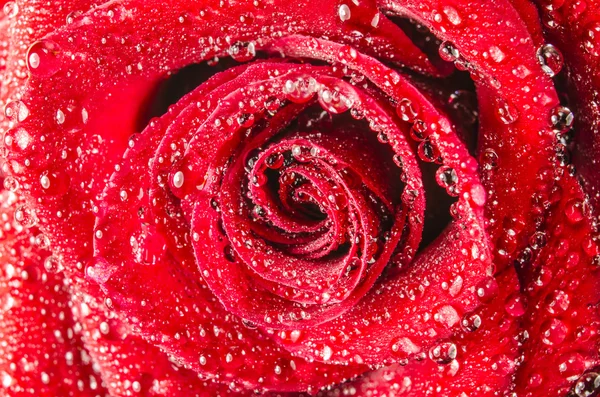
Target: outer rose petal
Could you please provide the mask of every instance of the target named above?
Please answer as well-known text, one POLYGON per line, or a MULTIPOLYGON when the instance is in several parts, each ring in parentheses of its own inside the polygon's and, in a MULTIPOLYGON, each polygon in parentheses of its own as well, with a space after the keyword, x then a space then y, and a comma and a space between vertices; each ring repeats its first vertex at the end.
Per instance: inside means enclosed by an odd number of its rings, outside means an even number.
POLYGON ((35 228, 27 229, 14 220, 15 210, 19 211, 23 203, 14 193, 3 190, 0 194, 0 215, 4 222, 1 235, 0 262, 0 382, 3 395, 18 396, 105 396, 106 392, 99 374, 92 369, 92 363, 88 351, 84 348, 81 338, 79 325, 72 320, 69 305, 69 293, 62 276, 57 273, 58 259, 52 256, 46 248, 37 247, 34 242, 36 238, 42 246, 47 244, 46 237, 35 228))

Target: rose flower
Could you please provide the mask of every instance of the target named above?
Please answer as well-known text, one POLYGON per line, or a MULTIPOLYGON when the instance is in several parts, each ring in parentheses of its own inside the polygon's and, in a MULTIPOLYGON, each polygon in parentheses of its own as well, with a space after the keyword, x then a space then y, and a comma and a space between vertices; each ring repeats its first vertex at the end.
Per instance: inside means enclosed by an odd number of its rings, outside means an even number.
POLYGON ((298 0, 114 0, 4 1, 0 29, 1 172, 0 217, 0 396, 330 396, 555 397, 594 396, 600 394, 599 343, 600 250, 597 226, 600 197, 600 2, 593 0, 298 0))

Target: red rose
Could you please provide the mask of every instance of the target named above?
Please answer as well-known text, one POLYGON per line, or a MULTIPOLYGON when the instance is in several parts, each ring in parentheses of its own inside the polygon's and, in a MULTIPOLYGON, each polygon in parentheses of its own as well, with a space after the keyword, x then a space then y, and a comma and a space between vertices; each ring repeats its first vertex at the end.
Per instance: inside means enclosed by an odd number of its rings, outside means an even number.
POLYGON ((325 396, 592 396, 600 391, 598 317, 600 251, 597 234, 599 122, 600 5, 590 0, 469 2, 340 0, 310 1, 182 1, 44 2, 19 0, 5 3, 2 31, 3 171, 0 288, 0 375, 4 395, 66 396, 318 394, 325 396))

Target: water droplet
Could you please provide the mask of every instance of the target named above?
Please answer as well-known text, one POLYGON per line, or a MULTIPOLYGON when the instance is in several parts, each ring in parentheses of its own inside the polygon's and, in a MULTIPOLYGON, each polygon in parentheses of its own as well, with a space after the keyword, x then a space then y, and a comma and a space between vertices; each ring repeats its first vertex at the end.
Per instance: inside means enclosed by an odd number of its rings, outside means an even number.
POLYGON ((60 51, 58 46, 55 42, 48 40, 41 40, 31 45, 27 54, 27 65, 29 70, 32 75, 43 77, 51 76, 58 71, 60 64, 58 56, 60 51))
POLYGON ((572 199, 565 204, 565 209, 564 209, 567 220, 571 223, 578 223, 584 219, 588 211, 589 211, 585 202, 577 199, 572 199))
POLYGON ((458 313, 454 307, 450 305, 444 305, 437 309, 434 315, 434 320, 444 326, 448 328, 452 327, 460 321, 460 317, 459 317, 458 313))
POLYGON ((172 179, 172 183, 175 188, 180 188, 183 186, 184 180, 184 175, 182 171, 178 171, 173 175, 172 179))
POLYGON ((488 148, 483 151, 482 156, 482 163, 485 169, 489 171, 497 167, 498 163, 498 156, 494 150, 490 148, 488 148))
POLYGON ((325 345, 322 350, 322 357, 323 361, 327 361, 330 360, 333 355, 333 351, 329 346, 325 345))
POLYGON ((47 272, 52 273, 57 273, 62 270, 62 265, 59 259, 55 256, 51 255, 44 260, 44 267, 47 272))
POLYGON ((568 328, 561 320, 557 319, 552 319, 546 321, 542 326, 542 342, 548 345, 556 345, 562 343, 566 337, 568 332, 568 328))
POLYGON ((450 342, 444 342, 432 347, 429 351, 429 358, 439 364, 445 364, 449 363, 456 358, 458 350, 455 344, 450 342))
POLYGON ((29 110, 23 102, 19 101, 10 101, 5 107, 5 114, 6 118, 10 121, 15 121, 22 122, 27 118, 29 114, 29 110))
POLYGON ((4 142, 6 146, 10 148, 11 151, 23 150, 27 149, 31 143, 33 139, 29 133, 24 128, 18 127, 9 130, 5 132, 4 138, 4 142))
POLYGON ((418 149, 418 154, 421 160, 428 162, 435 162, 439 161, 440 153, 436 146, 435 146, 429 141, 424 141, 419 144, 418 149))
POLYGON ((252 126, 255 122, 255 118, 254 114, 250 113, 243 113, 239 115, 238 114, 237 120, 238 124, 242 127, 244 128, 248 128, 252 126))
POLYGON ((44 234, 40 234, 35 237, 34 241, 35 245, 41 249, 48 249, 50 245, 50 241, 48 237, 44 234))
POLYGON ((226 259, 230 262, 235 262, 236 260, 236 255, 234 249, 229 245, 227 245, 224 249, 224 253, 225 259, 226 259))
POLYGON ((473 332, 480 328, 482 321, 480 316, 476 314, 472 313, 467 313, 463 318, 461 324, 465 330, 469 332, 473 332))
POLYGON ((489 50, 489 53, 491 57, 496 63, 500 63, 501 62, 505 59, 506 55, 505 54, 499 47, 495 46, 491 46, 489 50))
POLYGON ((505 303, 505 309, 508 314, 514 317, 519 317, 525 314, 525 307, 523 303, 523 299, 520 293, 512 293, 507 299, 505 303))
POLYGON ((19 187, 19 183, 17 179, 11 176, 7 176, 4 180, 3 184, 5 189, 10 190, 8 191, 15 192, 19 187))
POLYGON ((457 9, 451 6, 444 6, 442 11, 446 16, 447 20, 453 25, 458 26, 462 23, 462 18, 460 14, 457 9))
POLYGON ((545 44, 538 49, 537 54, 538 60, 541 65, 543 71, 548 75, 552 77, 559 73, 562 68, 564 63, 562 54, 554 45, 550 44, 545 44))
POLYGON ((569 308, 570 304, 570 298, 569 294, 561 290, 557 290, 552 292, 547 296, 545 300, 546 306, 547 311, 552 314, 558 314, 564 312, 569 308))
POLYGON ((460 55, 460 53, 458 50, 452 43, 448 42, 442 42, 440 45, 439 50, 439 54, 442 59, 448 62, 453 62, 459 59, 460 55))
POLYGON ((600 390, 600 374, 593 372, 588 372, 580 377, 575 383, 572 390, 568 395, 568 397, 589 397, 594 396, 596 392, 600 390))
POLYGON ((275 153, 270 154, 265 161, 265 163, 269 168, 274 169, 278 169, 282 167, 284 163, 284 158, 282 154, 277 152, 273 152, 275 153))
POLYGON ((498 98, 496 102, 496 115, 500 121, 507 125, 515 122, 519 118, 519 113, 517 109, 511 102, 507 100, 502 98, 498 98))
POLYGON ((267 111, 270 115, 274 115, 279 109, 281 105, 281 101, 276 97, 270 97, 264 102, 264 106, 267 111))
POLYGON ((351 11, 347 4, 341 4, 338 9, 338 16, 342 22, 348 21, 351 17, 351 11))
POLYGON ((340 114, 350 109, 353 105, 353 100, 334 87, 324 87, 319 91, 318 97, 318 101, 322 108, 327 111, 334 114, 340 114))
POLYGON ((50 180, 47 175, 42 175, 40 178, 40 183, 42 187, 42 188, 47 189, 50 187, 50 180))
POLYGON ((476 288, 476 292, 481 301, 485 303, 489 302, 498 295, 499 287, 494 277, 489 277, 477 284, 476 288))
POLYGON ((35 213, 35 210, 26 205, 22 205, 16 209, 14 216, 16 221, 23 226, 27 228, 34 226, 37 222, 37 217, 35 213))
POLYGON ((3 8, 3 11, 6 17, 10 18, 14 17, 18 14, 19 10, 18 4, 14 1, 9 1, 7 2, 6 2, 3 8))
POLYGON ((421 348, 413 342, 410 338, 406 337, 397 337, 392 340, 391 346, 392 354, 396 357, 402 359, 406 359, 415 354, 420 352, 421 348))
POLYGON ((417 103, 413 103, 410 99, 404 98, 398 102, 396 107, 396 111, 398 115, 402 120, 410 123, 414 123, 416 119, 419 115, 419 106, 417 103))
POLYGON ((437 170, 436 175, 436 179, 439 185, 447 190, 451 195, 457 195, 456 189, 456 185, 458 181, 458 176, 456 172, 453 168, 446 166, 442 166, 437 170))
POLYGON ((347 45, 343 45, 338 52, 338 58, 340 62, 345 63, 350 63, 357 59, 358 53, 353 47, 347 45))
POLYGON ((240 42, 242 41, 234 43, 229 49, 228 52, 232 59, 236 60, 238 62, 246 62, 252 60, 256 55, 256 51, 254 42, 240 42))
POLYGON ((556 133, 564 133, 570 129, 574 121, 574 115, 570 109, 566 107, 562 106, 557 106, 551 110, 550 115, 550 125, 556 133))
POLYGON ((311 77, 306 78, 299 78, 295 80, 287 80, 284 85, 283 91, 287 99, 293 102, 298 103, 305 103, 309 101, 317 91, 317 83, 315 79, 311 77))
POLYGON ((44 189, 44 193, 48 195, 57 195, 65 193, 68 189, 70 185, 70 179, 67 173, 61 170, 62 171, 46 171, 41 174, 39 179, 41 187, 44 189))

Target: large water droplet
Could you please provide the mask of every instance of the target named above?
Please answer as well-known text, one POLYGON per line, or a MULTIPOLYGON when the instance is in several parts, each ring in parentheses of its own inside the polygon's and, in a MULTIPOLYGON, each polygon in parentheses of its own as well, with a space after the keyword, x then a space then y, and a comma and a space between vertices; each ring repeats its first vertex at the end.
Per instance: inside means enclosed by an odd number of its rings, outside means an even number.
POLYGON ((283 91, 287 99, 293 102, 298 103, 305 103, 309 101, 313 96, 317 90, 317 83, 315 79, 311 77, 301 78, 303 77, 292 80, 287 80, 283 87, 283 91))
POLYGON ((23 226, 28 228, 34 226, 37 222, 37 217, 35 213, 35 210, 26 205, 22 205, 16 209, 14 216, 16 221, 23 226))
POLYGON ((252 60, 256 55, 256 51, 254 42, 237 42, 229 48, 228 52, 231 58, 239 62, 246 62, 252 60))
POLYGON ((456 47, 452 43, 448 42, 442 42, 440 45, 439 50, 439 54, 442 59, 448 62, 453 62, 459 59, 460 55, 460 53, 456 47))
POLYGON ((546 321, 542 326, 542 342, 548 345, 556 345, 562 343, 566 337, 568 332, 568 329, 564 322, 558 319, 552 319, 546 321))
POLYGON ((551 77, 552 77, 559 73, 563 66, 563 55, 556 47, 551 44, 545 44, 538 49, 537 54, 538 59, 542 67, 543 71, 551 77))
POLYGON ((429 358, 439 364, 445 364, 449 363, 456 358, 458 350, 455 344, 450 342, 444 342, 439 344, 432 347, 429 351, 429 358))
POLYGON ((23 102, 19 101, 13 101, 8 103, 5 107, 5 114, 6 118, 10 121, 17 122, 21 122, 25 120, 29 115, 29 111, 27 107, 23 102))
POLYGON ((351 11, 348 5, 346 4, 341 4, 338 8, 338 16, 342 22, 344 22, 348 21, 351 17, 351 11))
POLYGON ((47 272, 52 273, 57 273, 62 270, 62 265, 60 260, 55 256, 51 255, 51 256, 47 257, 44 262, 44 267, 47 272))
POLYGON ((7 2, 6 2, 3 8, 3 11, 6 17, 10 18, 14 17, 18 14, 19 10, 18 4, 14 1, 9 1, 7 2))
POLYGON ((445 188, 450 195, 455 196, 458 194, 457 189, 458 176, 456 172, 453 168, 446 166, 442 166, 437 170, 436 175, 436 180, 441 187, 445 188))
POLYGON ((11 176, 7 176, 4 180, 3 184, 4 188, 12 192, 15 192, 19 187, 19 183, 17 179, 11 176))
POLYGON ((402 98, 398 103, 396 107, 396 111, 398 115, 402 120, 413 124, 419 115, 419 105, 407 98, 402 98))
POLYGON ((58 46, 55 42, 48 40, 41 40, 31 45, 27 54, 27 65, 29 70, 32 75, 44 77, 50 76, 57 72, 60 66, 60 61, 58 57, 60 50, 58 46))
POLYGON ((551 110, 550 115, 550 123, 555 133, 564 133, 570 129, 574 121, 574 115, 570 109, 566 107, 562 106, 557 106, 551 110))
POLYGON ((574 386, 572 390, 568 395, 568 397, 588 397, 593 396, 596 392, 600 390, 600 374, 594 372, 590 372, 583 375, 576 381, 574 386))

